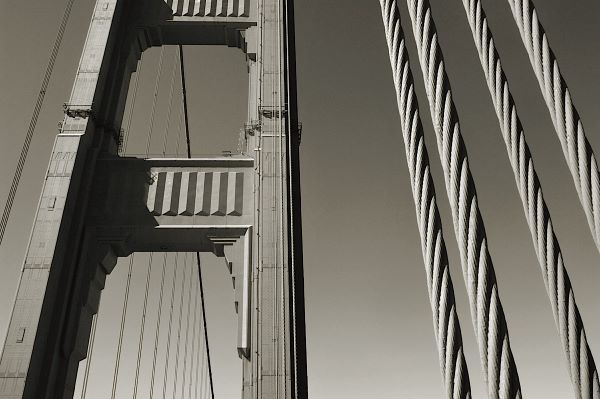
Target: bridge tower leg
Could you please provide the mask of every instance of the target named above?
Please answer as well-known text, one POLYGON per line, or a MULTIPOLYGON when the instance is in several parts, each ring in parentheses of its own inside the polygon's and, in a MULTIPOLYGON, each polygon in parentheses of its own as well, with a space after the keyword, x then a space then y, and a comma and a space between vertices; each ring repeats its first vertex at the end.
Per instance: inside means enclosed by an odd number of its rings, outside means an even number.
POLYGON ((240 339, 238 346, 243 364, 243 399, 307 397, 299 170, 299 135, 296 100, 293 0, 97 0, 62 126, 54 144, 23 267, 7 335, 0 361, 0 398, 56 399, 72 397, 79 361, 85 357, 92 317, 96 313, 105 278, 113 269, 118 257, 141 251, 210 251, 243 264, 244 256, 229 253, 236 248, 248 255, 247 291, 236 282, 236 298, 242 297, 240 339), (246 52, 249 72, 249 120, 246 126, 244 147, 249 160, 195 160, 166 164, 149 160, 124 161, 117 154, 120 130, 130 78, 143 51, 151 46, 172 45, 229 45, 246 52), (112 218, 98 217, 114 200, 97 186, 119 180, 110 172, 122 167, 136 169, 137 176, 158 178, 132 178, 134 195, 127 196, 125 211, 112 218), (191 187, 207 176, 219 176, 226 186, 215 212, 196 211, 190 200, 195 195, 191 187), (182 209, 157 210, 153 196, 166 195, 161 178, 189 179, 167 198, 188 198, 182 209), (245 234, 247 245, 235 244, 245 234), (244 189, 243 210, 237 207, 244 189))

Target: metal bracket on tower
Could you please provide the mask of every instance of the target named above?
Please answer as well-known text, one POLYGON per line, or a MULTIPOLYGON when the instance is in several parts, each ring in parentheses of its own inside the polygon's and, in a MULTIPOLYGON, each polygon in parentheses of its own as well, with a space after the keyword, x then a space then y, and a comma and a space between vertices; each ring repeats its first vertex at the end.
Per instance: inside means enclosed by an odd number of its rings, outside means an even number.
POLYGON ((244 124, 244 131, 247 136, 254 136, 255 132, 261 130, 261 125, 260 121, 256 120, 253 120, 249 122, 244 124))
POLYGON ((74 104, 64 103, 63 106, 64 113, 68 116, 74 118, 88 118, 93 115, 92 110, 92 104, 74 104))
POLYGON ((277 118, 281 118, 286 116, 288 111, 283 107, 266 106, 262 106, 260 107, 259 108, 259 113, 264 117, 270 119, 277 118))

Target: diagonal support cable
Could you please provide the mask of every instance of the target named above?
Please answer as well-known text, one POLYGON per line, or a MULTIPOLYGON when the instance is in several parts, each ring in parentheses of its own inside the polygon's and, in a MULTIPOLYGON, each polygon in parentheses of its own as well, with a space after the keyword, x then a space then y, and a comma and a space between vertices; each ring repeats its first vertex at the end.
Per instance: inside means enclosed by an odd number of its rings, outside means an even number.
POLYGON ((392 69, 405 147, 417 217, 426 272, 430 302, 433 314, 434 329, 439 355, 440 368, 447 398, 471 398, 471 393, 469 376, 463 350, 461 330, 456 310, 454 291, 449 268, 448 259, 429 163, 412 75, 410 71, 405 39, 400 24, 400 17, 395 0, 380 0, 384 25, 392 69))
POLYGON ((585 134, 584 127, 571 97, 569 89, 562 75, 556 58, 550 46, 544 29, 539 20, 538 15, 531 0, 508 0, 511 9, 525 47, 562 147, 563 153, 573 178, 577 193, 586 215, 592 235, 598 249, 600 250, 600 176, 595 155, 585 134))
POLYGON ((540 182, 534 167, 533 159, 525 138, 523 129, 493 38, 480 0, 462 0, 478 52, 505 143, 532 236, 534 248, 542 270, 542 274, 566 357, 571 378, 577 397, 600 399, 600 391, 598 374, 593 356, 588 345, 584 327, 576 302, 575 297, 565 265, 558 240, 554 232, 550 214, 544 199, 540 182))
POLYGON ((521 388, 516 366, 511 350, 507 324, 500 299, 498 287, 482 216, 478 204, 474 180, 469 168, 466 148, 461 133, 458 116, 452 96, 449 80, 445 70, 442 52, 437 40, 437 34, 428 0, 407 0, 409 12, 428 98, 448 195, 450 202, 456 237, 459 245, 460 256, 471 307, 471 312, 477 336, 481 360, 490 398, 521 398, 521 388))

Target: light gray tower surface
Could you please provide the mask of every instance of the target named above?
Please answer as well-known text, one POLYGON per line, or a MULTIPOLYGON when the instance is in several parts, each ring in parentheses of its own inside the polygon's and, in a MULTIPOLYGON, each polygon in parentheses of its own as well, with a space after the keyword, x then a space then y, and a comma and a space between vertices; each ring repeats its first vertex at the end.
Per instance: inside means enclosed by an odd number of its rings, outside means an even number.
POLYGON ((238 351, 243 362, 243 398, 306 398, 306 374, 298 160, 298 126, 296 105, 292 2, 288 0, 143 0, 97 0, 69 103, 65 107, 65 118, 55 143, 36 216, 0 363, 0 398, 72 398, 79 361, 85 358, 92 317, 96 313, 105 278, 114 268, 117 258, 138 251, 189 251, 212 252, 225 258, 234 278, 236 310, 238 314, 238 351), (116 155, 129 80, 142 52, 148 47, 170 44, 235 46, 246 52, 249 72, 249 113, 244 140, 244 156, 179 160, 121 158, 116 155))

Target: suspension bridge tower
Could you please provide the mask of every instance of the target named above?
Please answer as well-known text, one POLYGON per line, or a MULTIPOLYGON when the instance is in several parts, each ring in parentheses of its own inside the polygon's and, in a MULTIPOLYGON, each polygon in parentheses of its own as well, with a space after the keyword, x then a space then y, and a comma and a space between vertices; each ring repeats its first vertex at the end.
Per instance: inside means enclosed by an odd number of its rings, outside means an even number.
POLYGON ((51 155, 0 362, 0 398, 56 399, 73 397, 79 362, 85 358, 93 319, 106 278, 116 265, 117 258, 140 252, 209 252, 224 258, 232 275, 238 324, 238 353, 243 363, 243 399, 271 398, 276 399, 307 398, 299 169, 299 123, 297 118, 293 0, 97 0, 65 115, 51 155), (150 47, 166 45, 220 45, 239 48, 246 56, 249 77, 248 122, 243 129, 242 155, 195 158, 138 158, 119 155, 126 99, 131 79, 142 53, 150 47))

